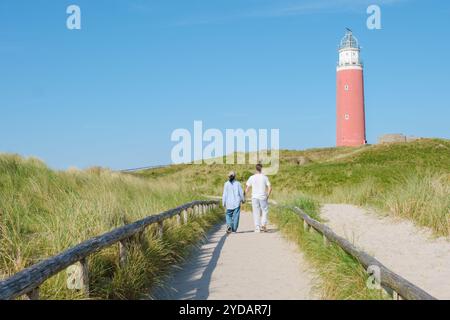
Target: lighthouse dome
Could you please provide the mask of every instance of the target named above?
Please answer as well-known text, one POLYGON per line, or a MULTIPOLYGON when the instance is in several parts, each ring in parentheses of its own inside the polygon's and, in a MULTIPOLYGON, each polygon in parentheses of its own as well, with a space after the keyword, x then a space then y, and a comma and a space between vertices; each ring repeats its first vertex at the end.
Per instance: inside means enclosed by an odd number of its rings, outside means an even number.
POLYGON ((354 36, 353 35, 352 31, 348 29, 345 35, 342 39, 340 43, 339 49, 345 49, 352 48, 359 49, 359 44, 357 38, 354 36))

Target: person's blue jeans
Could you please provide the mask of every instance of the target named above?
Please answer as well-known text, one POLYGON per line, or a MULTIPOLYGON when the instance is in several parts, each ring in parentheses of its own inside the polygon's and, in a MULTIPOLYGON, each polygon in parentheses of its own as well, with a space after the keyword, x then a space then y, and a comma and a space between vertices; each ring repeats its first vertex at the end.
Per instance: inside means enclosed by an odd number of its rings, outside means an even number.
POLYGON ((240 206, 234 209, 227 209, 226 212, 226 222, 227 226, 231 227, 232 232, 236 232, 238 228, 239 224, 240 210, 240 206))

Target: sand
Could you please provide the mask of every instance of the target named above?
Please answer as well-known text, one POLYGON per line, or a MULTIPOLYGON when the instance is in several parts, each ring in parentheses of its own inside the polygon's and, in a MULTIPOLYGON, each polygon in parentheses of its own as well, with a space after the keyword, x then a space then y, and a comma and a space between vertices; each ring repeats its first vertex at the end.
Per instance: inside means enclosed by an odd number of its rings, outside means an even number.
POLYGON ((287 299, 317 299, 314 288, 314 276, 311 269, 296 246, 284 239, 274 227, 270 226, 268 233, 254 233, 251 214, 244 211, 241 215, 240 227, 237 234, 225 235, 225 224, 220 225, 211 232, 203 245, 191 255, 190 259, 175 272, 174 272, 163 288, 155 293, 156 299, 168 299, 187 300, 191 299, 202 300, 209 299, 213 300, 222 299, 226 300, 253 299, 257 300, 266 299, 282 300, 287 299))
POLYGON ((338 234, 346 238, 357 246, 376 258, 387 267, 439 299, 450 299, 450 239, 433 237, 431 232, 425 228, 418 228, 408 221, 387 217, 383 217, 371 211, 350 205, 338 204, 327 204, 322 207, 322 217, 328 220, 327 224, 338 234))

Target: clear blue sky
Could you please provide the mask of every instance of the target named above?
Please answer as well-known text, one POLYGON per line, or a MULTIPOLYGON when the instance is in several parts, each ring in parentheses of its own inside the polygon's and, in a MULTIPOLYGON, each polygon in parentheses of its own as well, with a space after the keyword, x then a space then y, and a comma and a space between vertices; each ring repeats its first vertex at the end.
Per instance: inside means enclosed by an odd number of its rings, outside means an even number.
POLYGON ((31 1, 17 0, 1 0, 0 8, 0 152, 37 156, 54 168, 81 167, 100 165, 116 169, 170 163, 171 133, 176 128, 192 128, 194 120, 203 120, 206 128, 279 128, 281 148, 298 149, 335 145, 335 69, 337 58, 337 46, 347 27, 351 27, 360 41, 365 68, 367 131, 369 143, 374 143, 380 134, 397 132, 411 135, 450 138, 450 3, 446 1, 392 0, 377 1, 353 0, 177 0, 114 0, 31 1), (80 5, 82 12, 82 30, 72 32, 66 28, 66 7, 71 4, 80 5), (382 8, 382 30, 367 30, 366 25, 366 7, 374 2, 382 8))

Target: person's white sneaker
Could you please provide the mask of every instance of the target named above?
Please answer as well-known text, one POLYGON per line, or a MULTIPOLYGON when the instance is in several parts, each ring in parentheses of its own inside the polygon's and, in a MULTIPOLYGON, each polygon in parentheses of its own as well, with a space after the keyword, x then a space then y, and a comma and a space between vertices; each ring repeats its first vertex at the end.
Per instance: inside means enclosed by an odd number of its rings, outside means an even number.
POLYGON ((261 231, 260 232, 260 228, 258 225, 255 229, 255 233, 260 233, 261 231))

